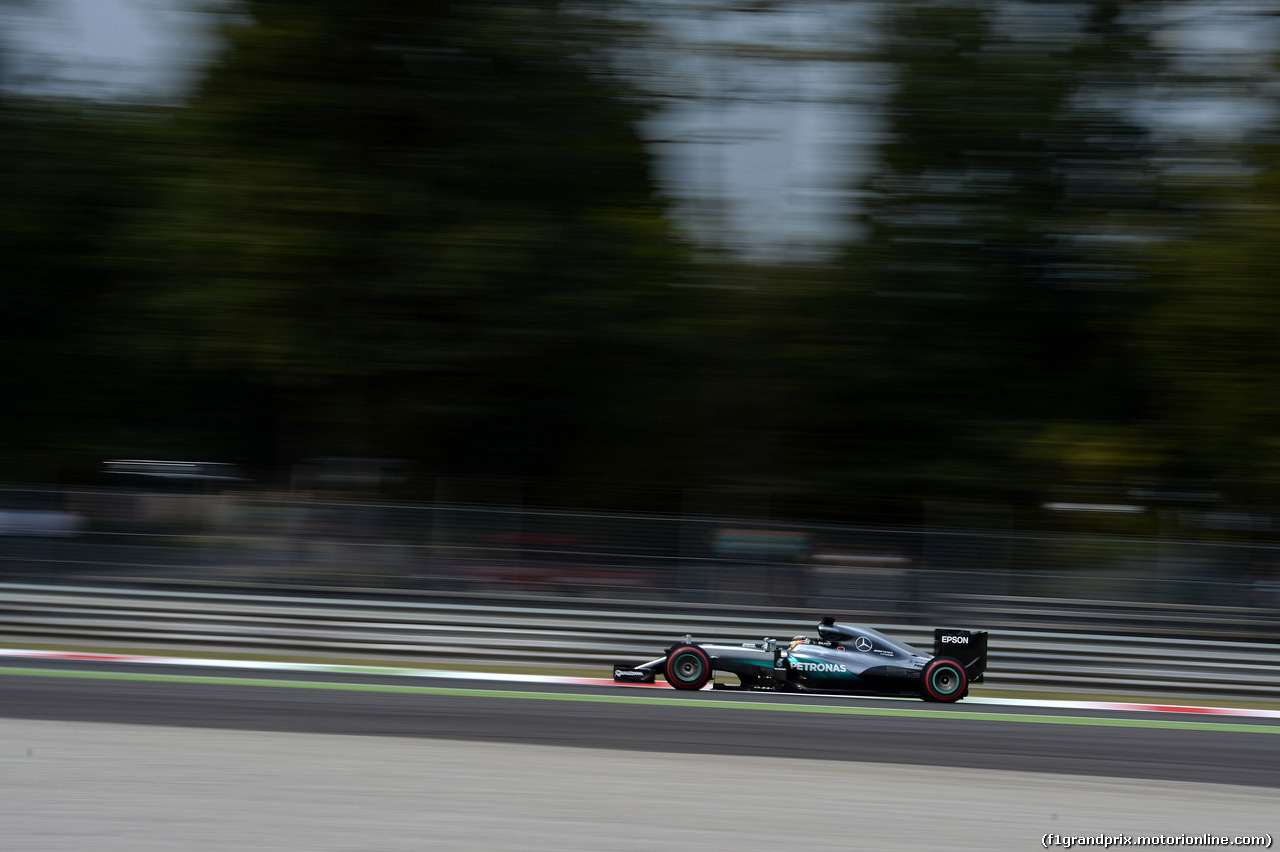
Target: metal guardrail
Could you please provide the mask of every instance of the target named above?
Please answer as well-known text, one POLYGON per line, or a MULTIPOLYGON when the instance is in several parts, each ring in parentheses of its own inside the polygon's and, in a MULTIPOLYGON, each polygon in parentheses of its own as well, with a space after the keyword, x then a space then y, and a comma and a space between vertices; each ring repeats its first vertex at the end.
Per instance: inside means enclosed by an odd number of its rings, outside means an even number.
POLYGON ((1167 638, 1268 643, 1280 638, 1280 613, 1274 610, 1248 607, 1042 597, 1009 595, 952 594, 938 597, 931 607, 931 614, 936 618, 980 622, 1004 630, 1023 630, 1135 635, 1159 635, 1167 638))
MULTIPOLYGON (((542 663, 606 667, 617 659, 649 659, 686 632, 703 641, 756 641, 767 636, 780 639, 814 632, 812 616, 686 613, 654 606, 624 610, 522 605, 224 594, 109 588, 0 584, 0 641, 10 644, 32 643, 151 647, 176 646, 192 649, 230 648, 242 651, 376 655, 427 659, 456 658, 493 663, 542 663)), ((988 682, 990 686, 1227 694, 1280 698, 1280 644, 992 628, 988 682)), ((925 649, 932 645, 932 628, 912 625, 875 624, 889 634, 925 649)), ((952 626, 989 629, 980 622, 952 626)))

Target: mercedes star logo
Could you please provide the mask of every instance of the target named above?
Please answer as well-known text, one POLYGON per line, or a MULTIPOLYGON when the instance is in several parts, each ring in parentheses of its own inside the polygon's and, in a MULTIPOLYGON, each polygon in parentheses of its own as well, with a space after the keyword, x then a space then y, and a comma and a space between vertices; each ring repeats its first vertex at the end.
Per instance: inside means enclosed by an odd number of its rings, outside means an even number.
POLYGON ((855 643, 855 648, 861 652, 867 652, 873 649, 871 641, 864 637, 859 637, 855 643))

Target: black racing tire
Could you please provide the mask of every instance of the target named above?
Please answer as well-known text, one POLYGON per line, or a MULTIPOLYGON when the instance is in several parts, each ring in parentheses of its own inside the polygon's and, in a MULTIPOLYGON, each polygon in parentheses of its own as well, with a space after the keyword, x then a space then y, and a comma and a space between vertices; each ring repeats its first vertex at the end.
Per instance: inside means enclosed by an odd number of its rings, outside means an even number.
POLYGON ((713 676, 711 662, 706 652, 696 645, 682 645, 673 649, 667 658, 664 673, 669 684, 676 689, 685 690, 701 690, 713 676))
POLYGON ((962 664, 956 660, 948 657, 936 657, 927 664, 921 673, 921 696, 927 701, 950 703, 958 700, 967 694, 968 682, 967 674, 962 664))

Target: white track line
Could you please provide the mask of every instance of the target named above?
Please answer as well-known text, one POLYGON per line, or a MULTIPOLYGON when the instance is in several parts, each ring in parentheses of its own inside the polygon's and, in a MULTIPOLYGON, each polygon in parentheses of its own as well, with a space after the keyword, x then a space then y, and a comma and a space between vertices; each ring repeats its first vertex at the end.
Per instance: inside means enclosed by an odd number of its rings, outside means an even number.
MULTIPOLYGON (((0 649, 0 657, 70 661, 101 662, 279 671, 355 674, 519 683, 666 688, 666 684, 616 684, 611 678, 596 678, 448 670, 272 661, 236 660, 49 651, 18 649, 0 649)), ((1189 714, 1280 719, 1280 710, 1144 703, 1002 698, 973 696, 965 699, 965 703, 1015 707, 1189 714)))

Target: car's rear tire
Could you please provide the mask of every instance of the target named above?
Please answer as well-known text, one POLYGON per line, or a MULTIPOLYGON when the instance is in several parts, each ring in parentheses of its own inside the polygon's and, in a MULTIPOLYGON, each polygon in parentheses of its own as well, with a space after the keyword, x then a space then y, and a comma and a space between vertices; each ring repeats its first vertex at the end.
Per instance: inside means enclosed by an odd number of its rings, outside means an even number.
POLYGON ((967 693, 968 679, 963 665, 949 657, 937 657, 927 664, 921 674, 921 693, 924 700, 947 703, 957 701, 967 693))
POLYGON ((684 645, 673 649, 667 658, 664 674, 669 684, 676 689, 687 690, 701 690, 712 677, 712 667, 709 657, 704 650, 695 645, 684 645))

